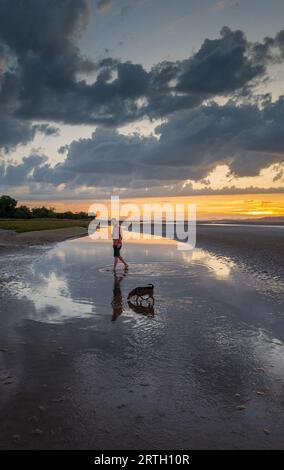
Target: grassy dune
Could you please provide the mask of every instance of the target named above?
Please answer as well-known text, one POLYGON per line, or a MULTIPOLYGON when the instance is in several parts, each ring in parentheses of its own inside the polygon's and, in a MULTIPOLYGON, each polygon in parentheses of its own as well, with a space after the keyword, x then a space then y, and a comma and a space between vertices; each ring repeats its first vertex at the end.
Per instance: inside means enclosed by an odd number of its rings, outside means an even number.
POLYGON ((90 222, 89 220, 67 220, 51 219, 45 218, 47 219, 0 219, 0 229, 14 230, 18 233, 29 232, 43 230, 60 229, 74 227, 83 227, 87 228, 90 222))

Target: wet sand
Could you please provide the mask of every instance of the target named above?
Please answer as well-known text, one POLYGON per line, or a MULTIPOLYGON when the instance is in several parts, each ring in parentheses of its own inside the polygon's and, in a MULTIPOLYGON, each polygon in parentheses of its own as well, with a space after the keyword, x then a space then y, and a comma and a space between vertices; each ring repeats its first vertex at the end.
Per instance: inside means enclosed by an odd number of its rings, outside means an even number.
POLYGON ((7 250, 7 248, 22 247, 27 245, 31 245, 53 243, 67 240, 71 238, 76 238, 82 236, 86 236, 88 232, 86 228, 80 227, 72 227, 68 228, 35 231, 29 232, 19 233, 9 230, 0 230, 0 254, 2 250, 7 250))
POLYGON ((284 226, 238 225, 227 225, 197 225, 197 247, 205 248, 211 250, 221 256, 229 256, 237 262, 242 269, 249 269, 255 272, 268 273, 274 276, 278 276, 284 279, 284 226))
MULTIPOLYGON (((87 237, 47 247, 28 247, 2 255, 0 293, 1 299, 0 359, 0 449, 209 449, 283 448, 284 369, 283 354, 284 329, 283 324, 284 279, 269 271, 240 269, 241 254, 229 256, 228 251, 213 253, 213 244, 208 250, 197 248, 193 253, 177 251, 175 243, 165 240, 143 243, 128 243, 124 250, 131 267, 125 277, 121 271, 115 279, 111 271, 112 250, 109 243, 90 241, 87 237), (127 302, 127 295, 135 286, 154 283, 154 304, 137 305, 127 302)), ((205 228, 202 243, 207 242, 205 228)))

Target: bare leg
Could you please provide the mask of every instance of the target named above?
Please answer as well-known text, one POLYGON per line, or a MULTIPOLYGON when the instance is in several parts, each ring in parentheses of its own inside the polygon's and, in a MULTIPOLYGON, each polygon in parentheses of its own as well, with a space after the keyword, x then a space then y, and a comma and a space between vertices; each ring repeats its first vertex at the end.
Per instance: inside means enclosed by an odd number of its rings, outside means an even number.
POLYGON ((115 272, 116 271, 116 267, 118 262, 118 257, 114 257, 114 262, 113 271, 115 272))
POLYGON ((119 260, 123 263, 126 269, 128 268, 128 265, 121 256, 119 256, 119 260))

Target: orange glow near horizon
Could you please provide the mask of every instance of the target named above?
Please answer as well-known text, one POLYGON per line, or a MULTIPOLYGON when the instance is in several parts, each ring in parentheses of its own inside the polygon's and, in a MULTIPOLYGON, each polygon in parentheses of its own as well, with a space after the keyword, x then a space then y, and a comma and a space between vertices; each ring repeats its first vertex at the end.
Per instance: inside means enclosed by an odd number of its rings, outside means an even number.
MULTIPOLYGON (((143 204, 156 203, 164 204, 168 202, 171 203, 196 204, 198 219, 217 219, 224 218, 237 219, 250 218, 255 219, 263 217, 277 217, 284 216, 284 193, 264 193, 260 194, 245 194, 223 195, 209 195, 180 197, 158 197, 146 198, 120 199, 120 204, 129 203, 136 203, 141 208, 143 204)), ((110 200, 65 200, 19 201, 19 204, 24 204, 30 207, 38 207, 43 205, 54 208, 59 212, 71 211, 73 212, 88 211, 89 207, 96 202, 101 203, 105 203, 109 208, 110 200)))
MULTIPOLYGON (((197 219, 216 219, 225 218, 238 219, 249 218, 256 219, 262 217, 284 217, 284 193, 268 193, 266 194, 235 194, 225 195, 221 194, 217 195, 178 197, 153 198, 121 199, 119 203, 137 203, 141 208, 143 204, 156 203, 164 204, 167 202, 173 203, 196 204, 197 208, 197 219)), ((110 200, 86 200, 64 200, 20 201, 19 204, 25 204, 31 207, 38 207, 43 205, 49 207, 53 207, 59 212, 71 211, 73 212, 88 211, 89 207, 95 202, 104 203, 108 206, 110 205, 110 200)))

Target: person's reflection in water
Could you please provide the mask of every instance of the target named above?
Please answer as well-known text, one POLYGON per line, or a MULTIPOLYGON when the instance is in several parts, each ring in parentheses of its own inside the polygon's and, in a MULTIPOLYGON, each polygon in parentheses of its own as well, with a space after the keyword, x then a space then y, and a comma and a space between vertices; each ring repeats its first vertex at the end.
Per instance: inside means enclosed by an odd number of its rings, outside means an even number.
POLYGON ((116 320, 123 312, 123 305, 121 289, 120 284, 126 275, 126 271, 125 273, 119 276, 115 272, 114 275, 114 279, 113 296, 112 303, 111 303, 113 310, 112 321, 116 321, 116 320))

